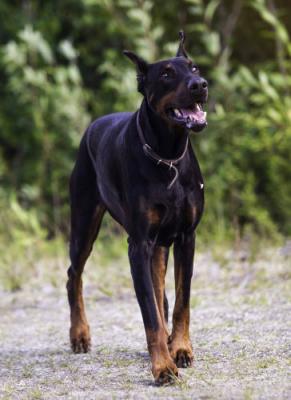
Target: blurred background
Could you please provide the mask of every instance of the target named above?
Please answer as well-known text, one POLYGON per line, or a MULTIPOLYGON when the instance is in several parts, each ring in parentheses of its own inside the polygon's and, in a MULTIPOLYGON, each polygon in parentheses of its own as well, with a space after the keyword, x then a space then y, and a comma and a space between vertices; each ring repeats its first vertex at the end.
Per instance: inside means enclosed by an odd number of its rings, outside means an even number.
MULTIPOLYGON (((229 246, 236 249, 248 248, 247 256, 254 254, 262 242, 272 246, 285 242, 291 234, 291 33, 291 9, 289 0, 155 0, 43 0, 1 0, 0 5, 0 251, 0 287, 12 290, 19 289, 33 276, 58 267, 63 275, 68 266, 67 249, 69 230, 68 182, 81 136, 89 122, 105 113, 137 109, 142 99, 136 90, 136 72, 122 53, 123 48, 133 50, 151 62, 175 55, 178 42, 178 32, 182 27, 187 34, 186 49, 210 83, 210 95, 208 107, 208 128, 199 136, 193 136, 192 140, 205 180, 206 204, 204 217, 198 229, 198 248, 202 251, 229 246)), ((119 226, 106 217, 96 250, 105 259, 117 259, 121 253, 126 256, 126 239, 119 226)))

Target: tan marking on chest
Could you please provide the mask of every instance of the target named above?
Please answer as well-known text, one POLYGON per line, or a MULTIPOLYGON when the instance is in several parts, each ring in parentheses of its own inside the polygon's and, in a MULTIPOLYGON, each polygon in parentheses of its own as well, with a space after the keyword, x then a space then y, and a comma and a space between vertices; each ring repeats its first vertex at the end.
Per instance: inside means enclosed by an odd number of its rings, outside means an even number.
POLYGON ((187 221, 191 223, 191 224, 196 220, 197 216, 197 207, 195 206, 189 206, 187 209, 186 215, 187 221))
POLYGON ((150 224, 158 224, 160 221, 160 216, 158 210, 151 208, 152 209, 148 209, 146 213, 148 220, 150 224))

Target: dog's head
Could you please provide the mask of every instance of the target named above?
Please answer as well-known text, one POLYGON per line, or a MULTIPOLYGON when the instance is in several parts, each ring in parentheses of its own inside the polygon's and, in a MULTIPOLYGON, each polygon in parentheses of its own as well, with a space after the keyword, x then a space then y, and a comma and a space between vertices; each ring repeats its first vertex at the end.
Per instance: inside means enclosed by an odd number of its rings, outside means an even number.
POLYGON ((208 83, 200 74, 197 65, 191 61, 188 57, 184 47, 185 36, 181 30, 180 35, 180 41, 176 57, 150 64, 134 53, 130 51, 124 51, 124 53, 129 59, 135 63, 137 70, 138 90, 143 94, 147 101, 149 106, 169 124, 184 127, 197 132, 201 131, 207 124, 206 117, 206 112, 203 111, 203 107, 207 100, 208 92, 208 83))

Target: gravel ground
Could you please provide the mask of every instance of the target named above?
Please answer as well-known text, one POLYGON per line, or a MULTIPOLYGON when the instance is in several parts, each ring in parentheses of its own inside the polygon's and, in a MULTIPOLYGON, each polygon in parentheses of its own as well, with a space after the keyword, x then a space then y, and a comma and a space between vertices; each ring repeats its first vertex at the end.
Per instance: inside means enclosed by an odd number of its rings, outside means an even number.
MULTIPOLYGON (((93 350, 87 354, 71 354, 68 341, 69 315, 65 291, 48 284, 29 287, 17 292, 1 292, 0 316, 0 338, 2 345, 0 356, 0 399, 192 399, 291 399, 290 357, 291 353, 291 327, 290 323, 291 307, 291 275, 289 259, 276 250, 250 266, 247 262, 229 262, 222 266, 216 262, 208 255, 198 256, 196 264, 196 278, 193 283, 191 306, 191 334, 195 356, 194 368, 180 370, 182 376, 174 385, 163 387, 155 386, 151 375, 149 357, 146 350, 144 333, 139 309, 131 287, 128 265, 123 260, 113 280, 114 266, 102 270, 95 281, 88 276, 85 286, 87 313, 91 328, 93 350), (97 282, 103 275, 107 286, 102 288, 97 282), (120 288, 120 281, 124 282, 124 288, 120 288)), ((174 296, 172 278, 173 271, 169 271, 168 283, 170 304, 173 305, 174 296)))

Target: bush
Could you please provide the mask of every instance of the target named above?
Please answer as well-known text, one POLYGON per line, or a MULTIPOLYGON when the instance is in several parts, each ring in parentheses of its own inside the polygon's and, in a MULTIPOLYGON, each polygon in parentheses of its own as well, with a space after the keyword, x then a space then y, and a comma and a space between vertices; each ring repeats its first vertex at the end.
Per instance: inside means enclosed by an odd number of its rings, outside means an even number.
POLYGON ((220 0, 189 0, 182 2, 171 0, 167 2, 124 0, 100 2, 89 0, 76 0, 37 2, 31 0, 28 7, 22 8, 6 0, 1 3, 0 21, 3 32, 0 53, 1 94, 0 99, 0 180, 6 194, 17 201, 28 213, 33 213, 48 237, 56 236, 59 232, 68 233, 68 195, 67 184, 81 135, 89 121, 104 113, 123 110, 134 110, 141 99, 136 91, 135 71, 122 54, 124 48, 134 50, 150 61, 174 55, 177 47, 177 31, 183 26, 188 36, 187 47, 210 82, 209 127, 201 137, 193 139, 206 182, 206 210, 203 222, 199 228, 203 237, 242 237, 245 231, 267 236, 290 235, 291 191, 290 146, 291 93, 290 66, 291 43, 288 32, 290 28, 290 8, 287 0, 224 1, 220 0))

